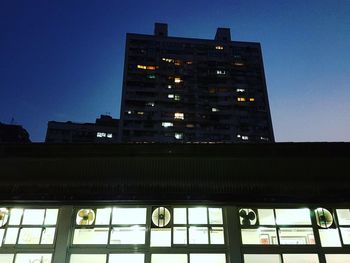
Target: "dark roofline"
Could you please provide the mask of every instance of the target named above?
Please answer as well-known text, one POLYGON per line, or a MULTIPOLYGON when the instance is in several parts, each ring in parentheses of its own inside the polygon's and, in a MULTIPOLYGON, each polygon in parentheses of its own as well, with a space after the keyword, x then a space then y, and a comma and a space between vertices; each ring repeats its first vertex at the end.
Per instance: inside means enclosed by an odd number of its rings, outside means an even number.
MULTIPOLYGON (((127 39, 131 37, 136 38, 144 39, 147 38, 157 39, 164 41, 168 40, 172 41, 187 42, 196 43, 205 42, 214 44, 223 43, 214 39, 203 39, 197 38, 177 37, 173 36, 161 37, 152 35, 135 33, 126 33, 127 39)), ((260 42, 248 41, 230 41, 227 43, 238 45, 242 45, 261 46, 260 42)))

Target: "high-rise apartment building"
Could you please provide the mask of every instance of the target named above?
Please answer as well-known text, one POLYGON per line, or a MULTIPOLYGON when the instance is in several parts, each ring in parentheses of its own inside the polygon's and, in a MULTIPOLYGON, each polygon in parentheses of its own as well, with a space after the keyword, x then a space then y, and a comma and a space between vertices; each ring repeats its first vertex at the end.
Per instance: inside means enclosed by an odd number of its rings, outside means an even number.
POLYGON ((261 48, 259 43, 231 41, 230 28, 218 28, 214 40, 173 37, 168 36, 167 24, 155 23, 154 35, 134 34, 127 33, 121 115, 121 141, 126 142, 163 142, 167 143, 182 142, 216 142, 227 143, 250 142, 274 142, 274 138, 267 93, 261 48))

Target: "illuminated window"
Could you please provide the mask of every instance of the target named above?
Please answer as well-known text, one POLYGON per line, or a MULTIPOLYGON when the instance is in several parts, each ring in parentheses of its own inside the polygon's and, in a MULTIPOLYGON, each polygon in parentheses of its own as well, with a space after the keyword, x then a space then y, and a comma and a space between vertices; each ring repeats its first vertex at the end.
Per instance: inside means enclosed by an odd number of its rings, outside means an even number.
POLYGON ((97 133, 96 137, 101 138, 106 137, 106 133, 102 132, 97 132, 97 133))
POLYGON ((183 80, 179 77, 175 77, 174 80, 175 83, 181 83, 183 80))
POLYGON ((236 89, 237 92, 245 92, 245 89, 236 89))
POLYGON ((173 123, 171 122, 162 122, 162 127, 166 127, 165 128, 169 127, 173 127, 173 123))
POLYGON ((138 70, 139 69, 148 70, 156 70, 157 67, 155 66, 151 66, 141 65, 137 65, 138 70))
POLYGON ((217 108, 212 108, 212 110, 211 108, 212 112, 218 112, 220 110, 217 108))
POLYGON ((107 138, 112 138, 113 136, 113 134, 112 133, 108 133, 107 136, 107 138))
POLYGON ((149 79, 155 79, 155 75, 153 74, 151 74, 147 76, 149 79))
POLYGON ((4 208, 0 208, 0 247, 3 245, 13 245, 17 244, 24 245, 50 245, 54 243, 55 237, 58 209, 20 209, 14 208, 10 209, 4 208))
MULTIPOLYGON (((89 263, 105 263, 107 258, 107 255, 103 254, 73 254, 70 256, 70 260, 69 263, 82 263, 80 262, 89 263)), ((40 260, 39 262, 41 262, 40 260)))
POLYGON ((173 99, 174 98, 174 94, 168 94, 168 98, 173 99))
POLYGON ((189 128, 194 128, 194 124, 186 124, 186 127, 189 128))
POLYGON ((180 66, 181 65, 181 61, 179 60, 175 60, 175 63, 173 63, 177 66, 180 66))
POLYGON ((224 70, 217 70, 216 73, 218 75, 225 75, 226 73, 226 71, 224 70))
POLYGON ((144 115, 144 112, 143 111, 142 111, 135 112, 139 115, 144 115))
POLYGON ((184 120, 184 113, 182 113, 176 112, 178 113, 174 113, 174 119, 179 119, 184 120))
POLYGON ((225 48, 223 46, 219 46, 219 45, 214 48, 217 50, 223 50, 225 48))
POLYGON ((233 64, 236 66, 244 66, 244 63, 236 62, 233 64))
POLYGON ((132 114, 132 111, 127 111, 127 114, 132 114))
POLYGON ((249 98, 250 103, 251 102, 254 102, 256 100, 253 98, 249 98))
POLYGON ((168 58, 162 58, 162 60, 169 63, 173 63, 174 61, 174 59, 168 58))
POLYGON ((260 137, 260 140, 267 141, 269 141, 269 138, 267 137, 260 137))
POLYGON ((153 102, 148 102, 147 101, 146 106, 149 106, 154 107, 155 105, 155 103, 153 102))
POLYGON ((174 134, 175 139, 179 139, 177 140, 183 139, 183 133, 175 133, 175 136, 174 134))
POLYGON ((248 140, 250 138, 247 136, 242 136, 242 140, 248 140))
POLYGON ((180 101, 181 100, 181 96, 179 95, 175 95, 174 98, 175 101, 180 101))
POLYGON ((194 63, 192 61, 188 61, 187 60, 186 64, 190 65, 194 63))
POLYGON ((246 99, 242 97, 238 97, 237 100, 239 102, 245 102, 246 100, 246 99))

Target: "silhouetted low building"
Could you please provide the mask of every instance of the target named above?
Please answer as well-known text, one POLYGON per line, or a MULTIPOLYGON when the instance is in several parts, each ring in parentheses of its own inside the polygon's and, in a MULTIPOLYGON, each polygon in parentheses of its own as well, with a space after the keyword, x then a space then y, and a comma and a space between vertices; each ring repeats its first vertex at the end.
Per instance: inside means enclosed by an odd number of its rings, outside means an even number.
POLYGON ((0 122, 0 143, 31 143, 29 134, 21 125, 9 124, 5 124, 0 122))
POLYGON ((119 120, 107 115, 101 115, 101 117, 96 119, 96 123, 77 123, 69 121, 63 122, 49 121, 46 136, 45 142, 48 143, 118 143, 119 120))

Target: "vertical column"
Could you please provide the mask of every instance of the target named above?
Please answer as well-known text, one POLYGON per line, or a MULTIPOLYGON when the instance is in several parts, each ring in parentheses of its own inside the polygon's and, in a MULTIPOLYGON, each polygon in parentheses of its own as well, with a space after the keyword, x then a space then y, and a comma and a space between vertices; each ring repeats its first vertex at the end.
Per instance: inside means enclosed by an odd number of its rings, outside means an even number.
POLYGON ((321 242, 318 225, 317 225, 315 209, 314 207, 310 207, 312 226, 314 234, 315 241, 319 258, 319 263, 326 263, 326 260, 325 255, 322 248, 321 242))
POLYGON ((227 230, 228 238, 227 237, 229 248, 229 255, 230 261, 227 263, 243 263, 241 252, 241 235, 239 225, 239 221, 238 212, 236 207, 233 207, 229 206, 231 207, 226 207, 226 226, 227 230))
POLYGON ((58 263, 67 262, 66 260, 67 254, 67 250, 69 242, 71 226, 71 223, 73 211, 73 206, 62 206, 59 211, 58 221, 57 226, 57 234, 55 250, 53 259, 53 263, 58 263))

